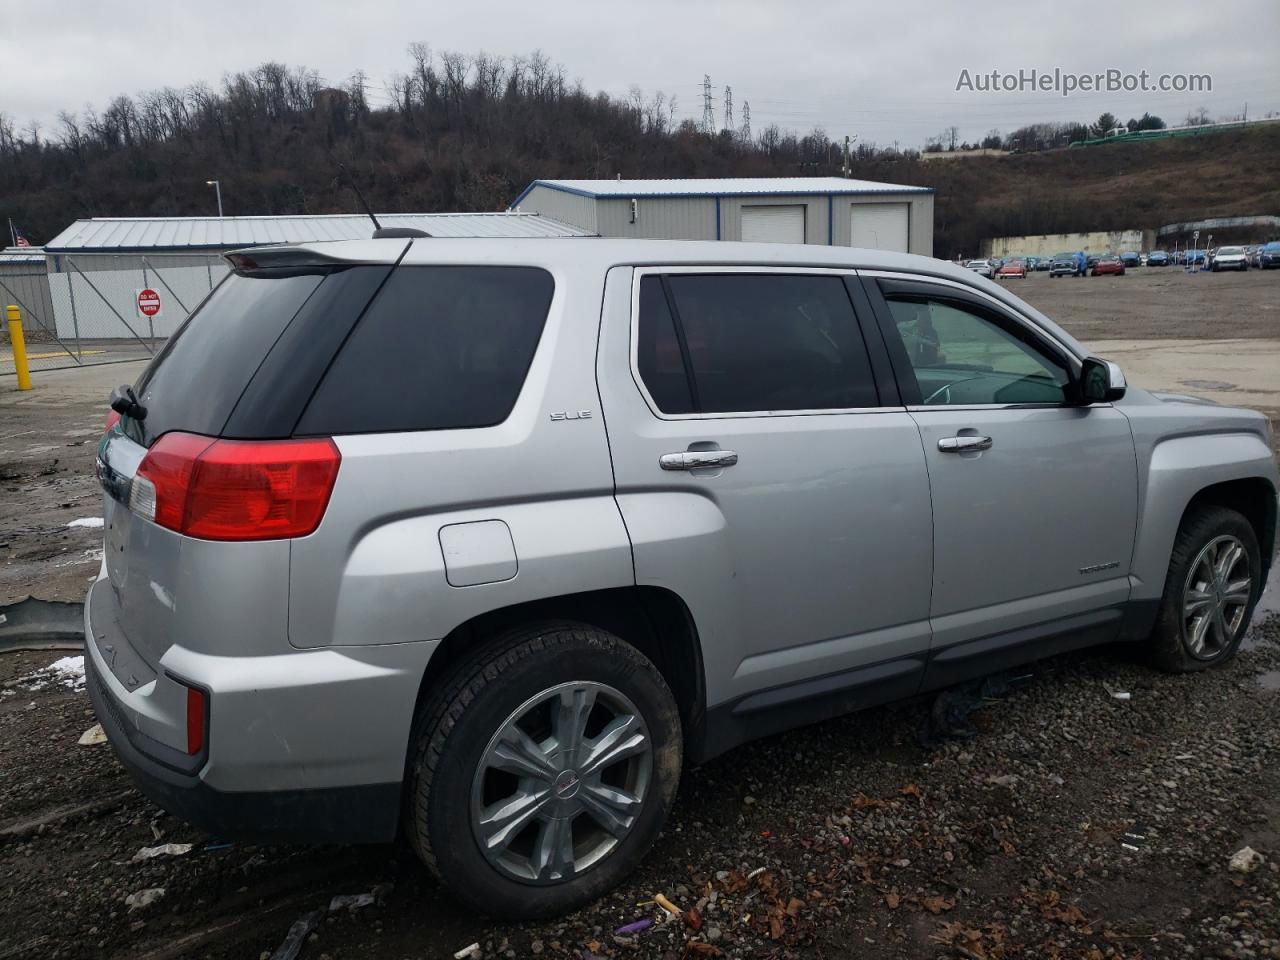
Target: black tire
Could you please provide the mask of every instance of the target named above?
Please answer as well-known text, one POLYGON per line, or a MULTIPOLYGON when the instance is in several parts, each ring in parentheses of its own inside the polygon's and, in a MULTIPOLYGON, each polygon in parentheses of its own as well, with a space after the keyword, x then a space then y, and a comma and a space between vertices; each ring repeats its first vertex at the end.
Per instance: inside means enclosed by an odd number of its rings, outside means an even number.
POLYGON ((654 843, 674 801, 681 773, 683 740, 679 713, 672 694, 658 669, 634 647, 610 633, 577 623, 549 622, 518 627, 498 635, 456 665, 419 707, 410 748, 405 821, 407 837, 424 863, 461 901, 484 914, 511 919, 537 919, 563 914, 598 899, 631 873, 654 843), (571 879, 536 885, 509 876, 486 860, 472 826, 471 800, 474 775, 494 735, 521 705, 569 679, 606 684, 625 695, 638 710, 654 747, 645 799, 631 829, 612 851, 571 879))
POLYGON ((1235 656, 1259 598, 1261 589, 1261 555, 1255 532, 1243 515, 1226 507, 1208 506, 1191 511, 1184 519, 1176 536, 1159 612, 1151 641, 1152 656, 1157 666, 1166 671, 1180 673, 1199 671, 1224 664, 1235 656), (1192 563, 1210 542, 1224 534, 1234 537, 1244 546, 1252 582, 1249 599, 1242 618, 1230 641, 1212 657, 1200 658, 1193 656, 1184 637, 1183 603, 1192 563))

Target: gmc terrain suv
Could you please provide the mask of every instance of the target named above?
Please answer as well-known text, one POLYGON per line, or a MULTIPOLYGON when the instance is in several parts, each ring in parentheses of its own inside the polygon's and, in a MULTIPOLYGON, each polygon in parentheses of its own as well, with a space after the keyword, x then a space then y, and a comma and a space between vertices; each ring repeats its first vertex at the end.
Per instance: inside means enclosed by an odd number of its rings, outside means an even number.
POLYGON ((1054 323, 989 280, 939 260, 850 248, 655 241, 377 239, 249 250, 132 386, 118 389, 96 464, 105 492, 105 562, 85 604, 89 686, 100 720, 124 763, 157 804, 222 836, 387 842, 401 834, 465 903, 492 914, 526 918, 563 912, 601 895, 630 872, 658 836, 683 769, 756 738, 1087 644, 1133 640, 1167 670, 1198 671, 1233 657, 1267 575, 1275 543, 1278 480, 1267 419, 1255 412, 1137 390, 1054 323))

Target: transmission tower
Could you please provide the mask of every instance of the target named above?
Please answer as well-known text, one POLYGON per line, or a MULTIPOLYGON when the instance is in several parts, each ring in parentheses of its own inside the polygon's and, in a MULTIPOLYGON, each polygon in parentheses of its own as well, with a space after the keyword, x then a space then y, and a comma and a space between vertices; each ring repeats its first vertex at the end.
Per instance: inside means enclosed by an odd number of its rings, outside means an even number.
POLYGON ((743 121, 740 133, 741 139, 745 142, 750 142, 752 138, 751 125, 751 115, 749 101, 744 101, 742 113, 743 115, 743 121))
POLYGON ((701 126, 703 131, 708 134, 713 134, 715 130, 715 120, 713 106, 711 79, 709 75, 704 75, 703 86, 703 113, 701 126))
POLYGON ((728 132, 732 133, 734 128, 733 107, 733 103, 731 87, 726 84, 724 96, 723 121, 723 129, 728 132))

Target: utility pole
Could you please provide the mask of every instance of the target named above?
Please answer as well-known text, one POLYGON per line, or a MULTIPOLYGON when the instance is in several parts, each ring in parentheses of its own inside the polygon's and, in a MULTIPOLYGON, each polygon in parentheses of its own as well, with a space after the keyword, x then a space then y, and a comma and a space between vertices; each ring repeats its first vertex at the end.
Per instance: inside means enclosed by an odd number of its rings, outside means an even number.
POLYGON ((743 106, 743 121, 740 135, 743 142, 750 143, 752 139, 751 122, 751 114, 749 101, 744 101, 743 106))
POLYGON ((734 129, 733 103, 731 87, 726 84, 724 96, 723 129, 732 134, 734 129))
POLYGON ((223 218, 223 208, 220 190, 220 180, 207 180, 206 185, 214 187, 216 192, 218 213, 219 218, 223 218))
POLYGON ((856 142, 857 137, 846 135, 844 139, 843 161, 841 175, 848 179, 851 175, 851 169, 850 150, 851 142, 856 142))
POLYGON ((710 75, 704 75, 703 86, 703 104, 702 129, 708 136, 715 133, 715 121, 712 103, 711 80, 710 75))

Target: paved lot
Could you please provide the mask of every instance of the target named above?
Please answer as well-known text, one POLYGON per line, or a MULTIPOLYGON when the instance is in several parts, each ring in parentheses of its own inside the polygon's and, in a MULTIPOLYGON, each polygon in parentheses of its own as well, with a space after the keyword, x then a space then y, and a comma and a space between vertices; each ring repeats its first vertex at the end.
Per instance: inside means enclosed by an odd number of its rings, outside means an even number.
MULTIPOLYGON (((879 709, 748 745, 686 776, 671 824, 638 875, 598 904, 559 922, 511 926, 464 914, 401 846, 350 848, 263 847, 208 837, 162 813, 138 795, 106 745, 77 745, 93 718, 82 690, 34 675, 62 654, 20 652, 0 655, 0 960, 58 957, 258 957, 279 947, 293 922, 339 895, 380 891, 375 906, 324 914, 300 958, 445 958, 477 941, 485 957, 962 957, 999 958, 1280 957, 1280 616, 1256 625, 1246 650, 1230 668, 1191 678, 1156 674, 1131 650, 1105 650, 1054 660, 958 694, 879 709), (663 916, 648 902, 657 891, 698 912, 697 920, 671 919, 632 939, 613 937, 614 928, 641 917, 663 916), (1229 872, 1229 856, 1247 844, 1267 858, 1248 875, 1229 872), (168 842, 193 844, 188 853, 131 863, 139 849, 168 842), (149 906, 130 910, 125 898, 144 890, 162 890, 149 906)), ((1170 274, 1052 281, 1040 274, 1013 288, 1126 369, 1133 383, 1277 410, 1280 371, 1276 322, 1280 274, 1189 277, 1170 274), (1202 314, 1233 303, 1231 328, 1202 314)), ((0 375, 0 605, 23 596, 78 600, 98 565, 100 532, 68 523, 101 514, 90 460, 110 387, 136 378, 140 363, 38 374, 34 391, 21 395, 0 375)), ((1264 605, 1280 608, 1275 583, 1264 605)))

